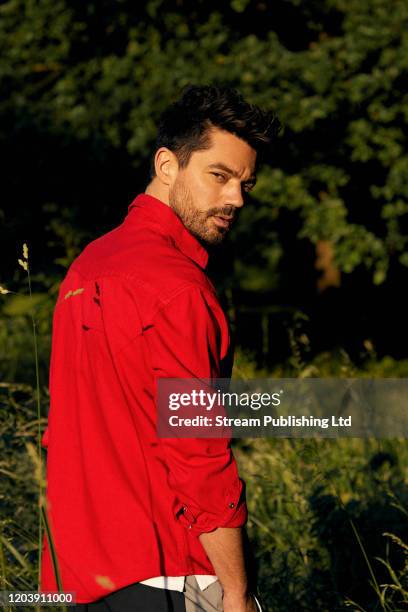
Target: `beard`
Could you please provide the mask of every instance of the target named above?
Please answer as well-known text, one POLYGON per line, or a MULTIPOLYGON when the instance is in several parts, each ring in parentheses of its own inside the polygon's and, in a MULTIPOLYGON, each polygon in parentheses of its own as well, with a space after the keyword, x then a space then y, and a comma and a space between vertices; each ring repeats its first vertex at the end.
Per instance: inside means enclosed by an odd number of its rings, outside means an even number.
POLYGON ((169 204, 181 220, 186 228, 201 242, 205 245, 209 245, 214 246, 220 244, 224 239, 229 229, 216 226, 211 221, 211 217, 218 215, 224 215, 229 217, 233 217, 233 207, 229 206, 222 208, 212 208, 203 210, 196 206, 191 192, 182 179, 177 178, 173 186, 169 192, 169 204))

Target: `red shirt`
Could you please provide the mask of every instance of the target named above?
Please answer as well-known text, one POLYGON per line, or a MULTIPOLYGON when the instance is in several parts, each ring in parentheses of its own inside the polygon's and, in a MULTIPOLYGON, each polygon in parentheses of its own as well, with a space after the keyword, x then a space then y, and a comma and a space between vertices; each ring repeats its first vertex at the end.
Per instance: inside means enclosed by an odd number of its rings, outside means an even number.
MULTIPOLYGON (((47 494, 48 510, 64 591, 75 591, 79 603, 93 602, 113 591, 154 576, 215 575, 214 569, 197 535, 222 527, 239 527, 245 524, 247 516, 243 481, 239 478, 229 439, 164 439, 156 435, 156 395, 158 378, 213 378, 230 376, 231 353, 228 323, 211 282, 205 272, 208 254, 170 207, 152 196, 140 194, 130 206, 128 214, 121 225, 89 244, 71 266, 61 285, 54 313, 50 377, 50 409, 42 446, 47 447, 47 494)), ((57 590, 45 534, 40 591, 57 590)))

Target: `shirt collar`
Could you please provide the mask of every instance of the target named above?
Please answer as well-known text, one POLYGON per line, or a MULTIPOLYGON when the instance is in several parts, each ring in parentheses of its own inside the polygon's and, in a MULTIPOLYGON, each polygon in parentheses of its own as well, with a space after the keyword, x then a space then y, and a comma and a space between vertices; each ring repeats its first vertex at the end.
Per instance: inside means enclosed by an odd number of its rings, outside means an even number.
POLYGON ((156 226, 158 230, 172 238, 177 248, 196 263, 204 270, 208 262, 208 252, 193 235, 189 232, 173 209, 160 200, 148 194, 143 193, 138 195, 128 207, 128 214, 127 218, 132 219, 133 217, 149 221, 156 226))

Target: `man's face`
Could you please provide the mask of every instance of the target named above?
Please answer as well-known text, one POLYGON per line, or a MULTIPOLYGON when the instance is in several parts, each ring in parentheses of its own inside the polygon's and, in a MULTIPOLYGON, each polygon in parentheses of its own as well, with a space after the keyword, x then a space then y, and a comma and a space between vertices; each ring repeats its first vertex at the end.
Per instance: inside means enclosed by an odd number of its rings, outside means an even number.
POLYGON ((179 169, 176 177, 169 191, 169 203, 191 233, 204 242, 212 245, 219 244, 225 237, 244 202, 245 192, 249 191, 255 184, 256 151, 242 139, 224 130, 213 128, 211 132, 211 147, 206 150, 193 152, 186 168, 179 169))

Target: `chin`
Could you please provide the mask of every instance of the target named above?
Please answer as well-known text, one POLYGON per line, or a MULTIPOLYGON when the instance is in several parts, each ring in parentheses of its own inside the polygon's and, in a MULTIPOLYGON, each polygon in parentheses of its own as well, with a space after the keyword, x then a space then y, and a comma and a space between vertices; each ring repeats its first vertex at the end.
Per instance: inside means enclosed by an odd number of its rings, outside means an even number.
POLYGON ((212 235, 211 237, 207 236, 207 237, 202 239, 209 245, 212 246, 216 246, 221 244, 225 239, 226 235, 224 234, 219 234, 217 235, 212 235))
POLYGON ((211 227, 205 233, 189 229, 205 246, 216 246, 222 243, 225 239, 227 234, 220 231, 211 227))

